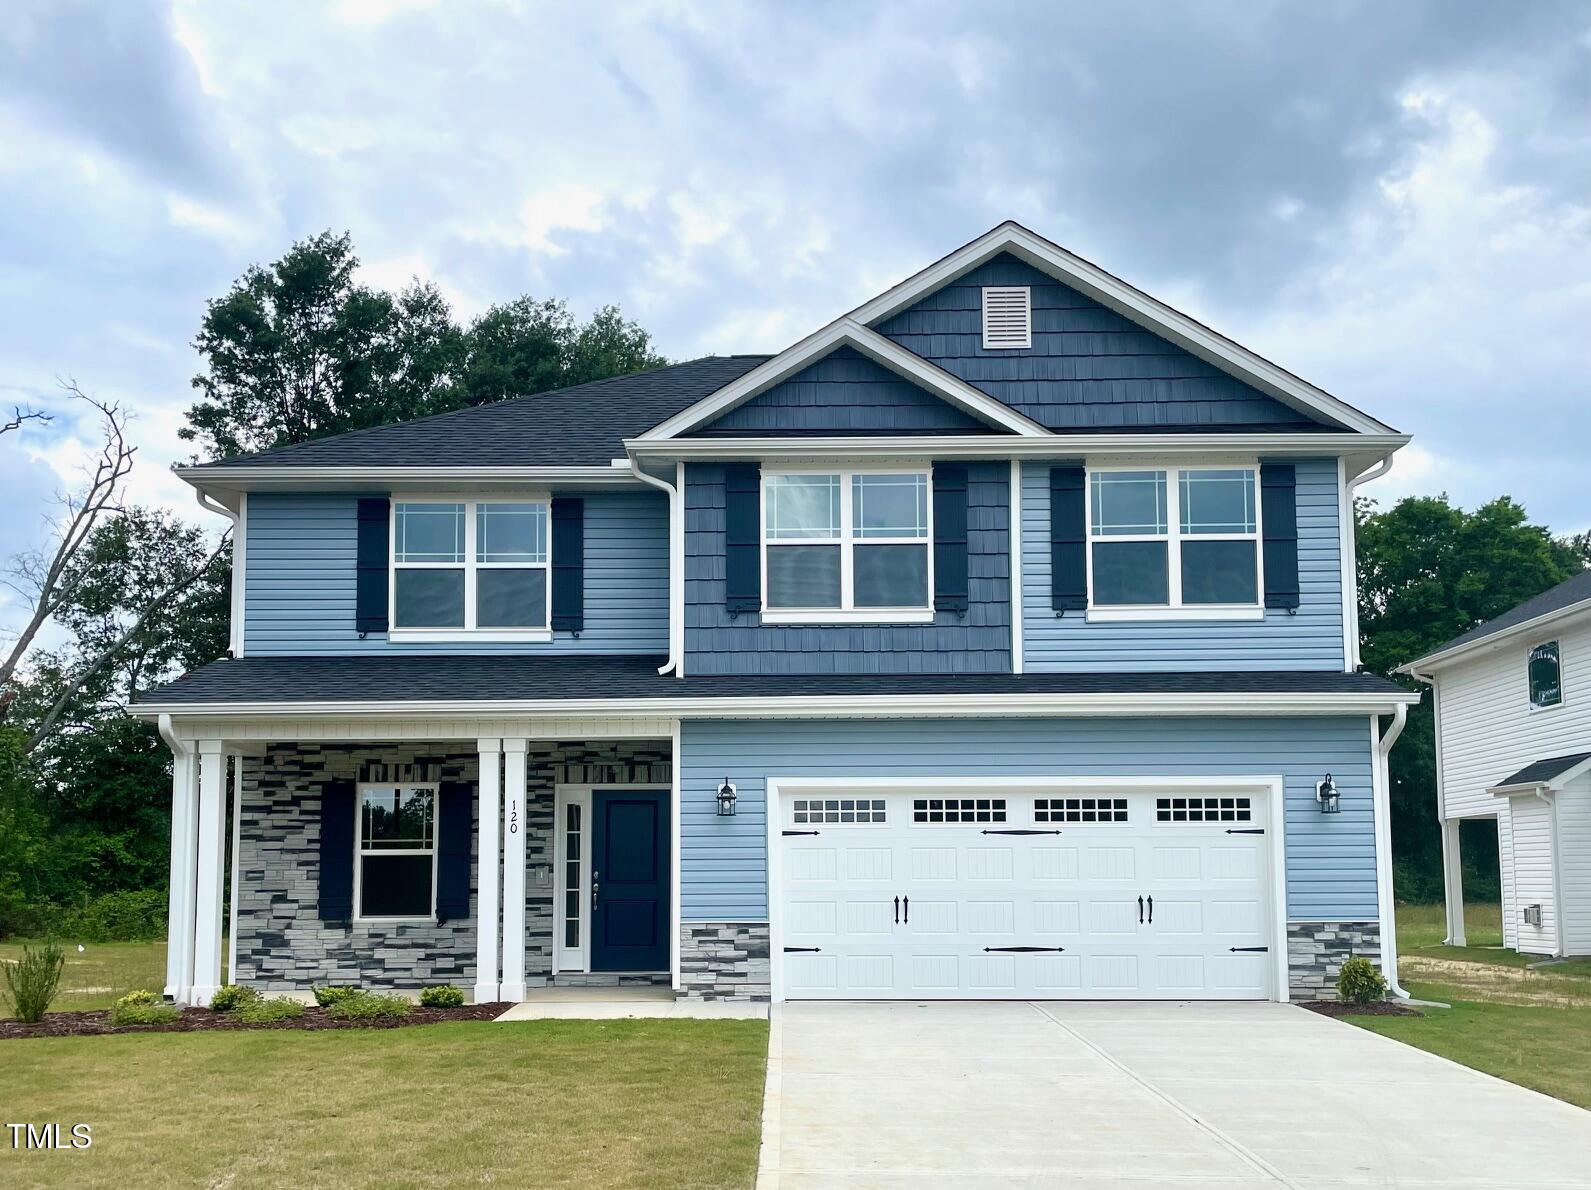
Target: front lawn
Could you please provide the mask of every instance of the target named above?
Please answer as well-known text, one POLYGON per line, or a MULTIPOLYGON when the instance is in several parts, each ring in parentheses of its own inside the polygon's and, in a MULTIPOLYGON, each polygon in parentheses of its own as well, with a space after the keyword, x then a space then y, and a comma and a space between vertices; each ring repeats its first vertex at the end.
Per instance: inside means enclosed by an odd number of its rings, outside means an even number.
POLYGON ((522 1185, 569 1187, 750 1187, 755 1177, 768 1025, 760 1021, 640 1021, 443 1024, 391 1031, 160 1034, 0 1042, 6 1121, 91 1125, 93 1145, 88 1151, 26 1152, 0 1145, 0 1184, 129 1188, 197 1185, 242 1187, 522 1185))
MULTIPOLYGON (((60 993, 51 1007, 52 1011, 86 1011, 108 1008, 117 997, 137 988, 161 993, 165 982, 166 946, 165 941, 105 943, 83 943, 83 952, 78 951, 76 942, 61 941, 65 956, 60 993)), ((0 942, 0 962, 21 958, 23 942, 0 942)), ((12 1008, 3 986, 0 982, 0 1016, 11 1016, 12 1008)))

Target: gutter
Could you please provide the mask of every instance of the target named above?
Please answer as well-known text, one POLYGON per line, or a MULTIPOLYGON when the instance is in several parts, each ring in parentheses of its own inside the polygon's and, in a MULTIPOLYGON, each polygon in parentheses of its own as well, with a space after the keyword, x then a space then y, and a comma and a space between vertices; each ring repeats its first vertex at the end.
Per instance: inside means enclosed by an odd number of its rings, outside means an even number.
POLYGON ((683 678, 684 566, 684 496, 683 463, 675 465, 675 483, 671 484, 649 473, 632 457, 627 461, 632 474, 645 483, 666 493, 669 504, 669 649, 667 662, 656 671, 661 675, 672 673, 683 678))
POLYGON ((1388 756, 1406 726, 1408 703, 1400 703, 1395 710, 1393 720, 1385 732, 1380 731, 1379 720, 1372 720, 1375 770, 1373 776, 1374 817, 1376 841, 1378 912, 1380 917, 1382 970, 1391 993, 1400 1000, 1414 999, 1398 982, 1395 909, 1391 847, 1390 798, 1388 756))

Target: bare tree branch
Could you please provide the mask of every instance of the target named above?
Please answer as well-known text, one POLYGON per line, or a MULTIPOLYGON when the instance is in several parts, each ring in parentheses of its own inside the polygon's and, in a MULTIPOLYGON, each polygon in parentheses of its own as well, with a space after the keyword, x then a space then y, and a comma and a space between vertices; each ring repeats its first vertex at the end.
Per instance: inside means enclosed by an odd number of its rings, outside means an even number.
POLYGON ((53 420, 48 414, 19 406, 13 406, 12 416, 6 421, 0 424, 0 435, 20 429, 26 422, 35 421, 46 424, 53 420))
MULTIPOLYGON (((61 381, 62 388, 74 399, 84 402, 100 413, 103 437, 100 451, 79 492, 63 497, 64 515, 57 525, 57 541, 52 553, 18 561, 17 570, 32 588, 33 610, 0 665, 0 690, 9 694, 13 675, 45 623, 72 595, 71 565, 102 517, 119 512, 122 484, 131 469, 136 448, 126 438, 127 413, 119 405, 89 396, 71 379, 61 381)), ((9 700, 0 701, 0 713, 9 700)))
POLYGON ((78 691, 112 663, 120 652, 140 631, 153 616, 190 588, 214 566, 230 547, 232 535, 228 531, 202 564, 180 577, 156 595, 138 616, 136 620, 68 679, 32 734, 23 745, 23 754, 29 754, 48 736, 56 722, 78 691))

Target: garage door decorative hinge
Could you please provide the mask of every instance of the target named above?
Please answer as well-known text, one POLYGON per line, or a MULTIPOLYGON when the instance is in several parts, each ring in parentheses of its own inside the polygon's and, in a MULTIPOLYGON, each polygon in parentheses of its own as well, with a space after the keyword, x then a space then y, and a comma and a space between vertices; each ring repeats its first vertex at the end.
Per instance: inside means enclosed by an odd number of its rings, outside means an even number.
POLYGON ((1060 947, 1026 946, 1010 946, 1006 947, 986 947, 982 949, 986 953, 1006 952, 1023 953, 1061 953, 1066 948, 1060 947))
POLYGON ((1240 834, 1243 835, 1263 835, 1265 832, 1263 828, 1228 828, 1225 833, 1232 835, 1240 834))
POLYGON ((782 831, 783 836, 816 836, 821 833, 816 830, 797 830, 787 829, 782 831))
POLYGON ((1015 828, 1013 829, 984 829, 980 833, 984 835, 1016 835, 1020 836, 1041 835, 1058 835, 1062 833, 1059 829, 1027 829, 1015 828))
POLYGON ((1267 946, 1254 946, 1252 947, 1232 947, 1228 950, 1233 953, 1268 953, 1270 948, 1267 946))
POLYGON ((818 947, 793 947, 787 946, 782 949, 786 953, 819 953, 822 949, 818 947))

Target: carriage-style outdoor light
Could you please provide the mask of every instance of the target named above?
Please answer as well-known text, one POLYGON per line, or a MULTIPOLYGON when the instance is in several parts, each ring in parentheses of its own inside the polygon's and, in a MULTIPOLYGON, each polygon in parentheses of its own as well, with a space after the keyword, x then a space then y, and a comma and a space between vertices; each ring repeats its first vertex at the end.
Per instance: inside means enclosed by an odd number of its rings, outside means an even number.
POLYGON ((719 816, 733 816, 736 812, 736 787, 727 777, 717 791, 717 812, 719 816))
POLYGON ((1340 812, 1340 792, 1331 774, 1327 773, 1322 781, 1317 784, 1316 795, 1322 814, 1332 814, 1340 812))

